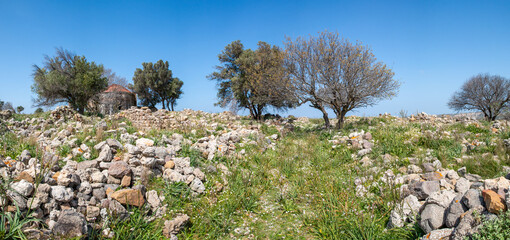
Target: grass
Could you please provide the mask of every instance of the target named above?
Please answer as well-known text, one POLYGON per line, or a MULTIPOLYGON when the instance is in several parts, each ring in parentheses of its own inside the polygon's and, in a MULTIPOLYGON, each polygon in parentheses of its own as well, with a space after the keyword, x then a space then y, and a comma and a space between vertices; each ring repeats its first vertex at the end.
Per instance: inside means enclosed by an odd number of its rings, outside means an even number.
MULTIPOLYGON (((390 212, 399 200, 399 185, 388 184, 381 180, 385 171, 389 169, 396 173, 397 168, 409 165, 409 157, 417 158, 421 161, 439 159, 444 167, 455 169, 466 166, 468 172, 478 174, 485 178, 501 176, 503 165, 510 165, 509 156, 502 140, 510 137, 510 131, 492 132, 490 123, 468 124, 456 123, 443 125, 419 122, 403 122, 396 118, 385 116, 374 118, 350 118, 342 130, 323 130, 320 119, 311 119, 312 124, 305 127, 296 126, 294 131, 282 135, 275 126, 260 124, 260 131, 267 136, 275 134, 279 136, 274 149, 263 146, 268 143, 259 139, 254 135, 249 138, 258 144, 237 145, 239 152, 242 148, 246 153, 242 156, 217 156, 208 161, 203 154, 189 145, 183 145, 177 156, 190 158, 191 166, 201 168, 206 174, 206 192, 196 196, 185 183, 171 183, 160 178, 150 180, 146 188, 156 190, 162 195, 168 210, 164 218, 153 222, 146 221, 147 209, 132 207, 130 220, 111 219, 106 226, 114 232, 114 239, 162 239, 162 222, 182 213, 191 217, 190 222, 179 235, 179 239, 389 239, 416 239, 424 234, 416 225, 386 230, 390 212), (362 130, 373 134, 374 150, 368 155, 375 163, 369 167, 362 167, 356 150, 344 145, 334 148, 329 141, 336 135, 347 136, 350 132, 362 130), (214 172, 206 172, 207 166, 220 163, 227 167, 229 171, 224 171, 219 168, 214 172), (367 179, 361 183, 366 192, 357 191, 355 182, 357 178, 367 179), (397 161, 388 165, 381 160, 386 153, 397 161), (465 152, 466 143, 483 143, 465 152)), ((155 140, 157 146, 163 145, 162 135, 169 137, 174 133, 183 134, 185 138, 195 141, 200 138, 228 130, 225 126, 219 124, 211 130, 202 126, 195 130, 187 127, 171 130, 147 130, 145 137, 155 140)), ((0 155, 15 158, 26 148, 34 154, 40 154, 34 141, 17 138, 14 134, 8 133, 1 136, 0 155)), ((92 159, 98 156, 92 145, 111 137, 118 139, 121 135, 92 128, 88 132, 78 133, 77 139, 92 149, 92 159), (95 141, 85 140, 90 135, 95 141)), ((488 231, 498 232, 508 226, 508 219, 503 221, 486 223, 488 231)), ((64 156, 72 152, 69 147, 63 146, 58 149, 59 155, 64 156)), ((111 129, 117 128, 123 119, 107 122, 111 129)), ((97 229, 90 239, 105 239, 97 229)), ((136 132, 131 123, 126 122, 128 132, 136 132)), ((243 124, 249 124, 250 120, 242 120, 243 124)))

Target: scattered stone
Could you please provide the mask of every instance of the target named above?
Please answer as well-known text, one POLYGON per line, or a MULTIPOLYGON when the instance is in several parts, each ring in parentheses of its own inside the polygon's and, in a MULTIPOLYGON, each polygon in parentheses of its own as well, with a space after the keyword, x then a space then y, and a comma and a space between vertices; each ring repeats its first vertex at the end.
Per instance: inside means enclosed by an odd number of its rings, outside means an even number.
POLYGON ((116 191, 115 192, 111 194, 111 199, 112 198, 118 201, 122 204, 126 205, 130 205, 139 207, 143 205, 145 202, 143 195, 140 190, 132 189, 124 189, 116 191))
POLYGON ((498 214, 507 210, 507 207, 503 198, 495 192, 492 190, 485 190, 481 192, 487 209, 490 213, 498 214))

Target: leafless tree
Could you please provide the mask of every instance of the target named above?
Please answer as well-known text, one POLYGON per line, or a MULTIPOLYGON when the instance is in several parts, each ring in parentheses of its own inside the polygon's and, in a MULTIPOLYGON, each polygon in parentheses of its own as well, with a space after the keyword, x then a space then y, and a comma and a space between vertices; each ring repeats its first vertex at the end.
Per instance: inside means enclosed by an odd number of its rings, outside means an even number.
POLYGON ((129 87, 129 84, 125 77, 123 77, 116 75, 116 73, 111 70, 113 69, 105 69, 103 73, 103 77, 106 77, 108 80, 108 85, 116 84, 124 87, 127 88, 129 87))
MULTIPOLYGON (((325 55, 316 50, 320 49, 319 45, 320 39, 312 37, 306 39, 299 37, 294 41, 288 37, 285 43, 286 57, 285 63, 292 81, 291 87, 300 104, 309 103, 311 107, 318 109, 322 112, 326 128, 330 127, 329 117, 324 102, 324 98, 320 96, 320 92, 324 92, 324 87, 322 79, 320 66, 320 59, 325 55)), ((322 34, 319 38, 323 37, 322 34)))
POLYGON ((449 107, 457 111, 466 110, 480 110, 488 121, 492 121, 507 107, 510 100, 510 80, 498 75, 483 74, 479 74, 472 77, 463 84, 460 91, 454 93, 448 104, 449 107))
POLYGON ((302 102, 308 101, 314 107, 325 113, 324 107, 330 107, 338 118, 337 128, 342 128, 345 116, 350 111, 357 108, 371 106, 383 99, 388 99, 396 95, 400 83, 394 79, 394 73, 384 63, 377 61, 371 49, 358 42, 354 44, 345 39, 339 37, 339 34, 325 31, 320 33, 318 37, 310 37, 308 41, 299 39, 294 42, 287 40, 288 60, 294 63, 290 68, 293 73, 294 85, 297 95, 301 95, 302 102))

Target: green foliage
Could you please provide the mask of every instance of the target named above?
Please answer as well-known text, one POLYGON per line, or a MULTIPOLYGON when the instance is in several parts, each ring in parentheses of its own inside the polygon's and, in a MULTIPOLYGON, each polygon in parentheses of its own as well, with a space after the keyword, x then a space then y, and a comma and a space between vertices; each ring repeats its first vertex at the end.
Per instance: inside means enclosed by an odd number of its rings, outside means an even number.
POLYGON ((23 228, 24 226, 34 222, 40 221, 32 217, 27 217, 23 216, 19 208, 16 205, 16 211, 12 212, 0 211, 0 239, 19 239, 23 240, 28 239, 23 232, 23 228))
POLYGON ((24 109, 24 107, 22 106, 18 106, 16 109, 18 114, 20 114, 24 109))
POLYGON ((88 62, 84 56, 78 56, 63 49, 57 49, 55 58, 46 57, 42 67, 34 65, 34 83, 31 90, 39 97, 36 100, 36 105, 41 106, 52 106, 58 103, 68 102, 72 108, 83 114, 87 105, 89 100, 95 95, 103 90, 107 87, 107 78, 102 76, 104 69, 102 65, 98 65, 94 62, 88 62))
MULTIPOLYGON (((114 235, 113 240, 154 240, 165 239, 162 232, 164 219, 154 220, 156 221, 148 222, 145 218, 147 213, 142 209, 133 207, 129 218, 125 219, 111 219, 108 227, 113 231, 114 235)), ((106 239, 100 235, 101 233, 96 233, 96 238, 101 239, 106 239)))
POLYGON ((266 107, 271 106, 278 110, 284 110, 296 106, 296 100, 288 88, 290 80, 283 67, 284 57, 284 53, 276 46, 272 46, 264 42, 258 42, 258 50, 245 49, 241 42, 238 40, 228 44, 218 57, 221 65, 216 67, 217 71, 208 76, 209 79, 217 81, 218 87, 218 105, 222 107, 230 107, 234 109, 241 108, 248 109, 252 118, 261 120, 266 107))
POLYGON ((142 105, 152 107, 161 102, 164 110, 166 108, 173 111, 177 99, 179 99, 182 93, 181 88, 183 83, 180 79, 173 77, 172 72, 169 68, 169 64, 168 61, 159 60, 157 63, 146 62, 142 63, 143 69, 137 68, 135 71, 133 79, 134 83, 134 91, 137 95, 142 105))
POLYGON ((471 236, 469 239, 476 240, 503 240, 510 239, 510 212, 505 212, 507 213, 500 214, 499 217, 493 220, 488 220, 484 221, 483 226, 479 228, 479 232, 471 236))
POLYGON ((34 112, 34 114, 40 114, 44 113, 44 110, 43 109, 39 107, 40 108, 37 108, 34 112))

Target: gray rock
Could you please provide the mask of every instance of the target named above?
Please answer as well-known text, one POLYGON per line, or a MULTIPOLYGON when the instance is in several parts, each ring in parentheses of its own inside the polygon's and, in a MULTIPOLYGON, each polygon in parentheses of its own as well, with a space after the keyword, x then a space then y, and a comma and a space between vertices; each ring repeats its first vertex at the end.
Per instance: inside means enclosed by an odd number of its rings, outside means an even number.
POLYGON ((156 158, 162 159, 166 159, 165 158, 168 154, 168 152, 166 148, 162 147, 156 147, 155 150, 155 154, 156 158))
POLYGON ((99 162, 109 162, 113 159, 113 155, 109 146, 105 144, 102 148, 100 153, 99 154, 98 158, 96 160, 99 162))
POLYGON ((122 161, 114 161, 116 162, 112 162, 108 170, 108 174, 113 177, 120 179, 125 176, 131 174, 131 170, 129 166, 126 162, 122 161))
POLYGON ((103 141, 99 143, 94 146, 94 149, 99 151, 100 150, 101 150, 106 144, 107 146, 106 141, 103 141))
POLYGON ((153 190, 151 190, 147 192, 146 195, 147 202, 151 205, 152 208, 156 208, 161 207, 161 201, 158 195, 157 191, 153 190))
POLYGON ((91 181, 94 183, 105 183, 107 180, 106 176, 101 172, 98 171, 91 174, 91 181))
POLYGON ((174 236, 186 225, 190 218, 186 215, 184 214, 178 216, 172 220, 166 220, 164 224, 163 233, 167 238, 169 238, 173 235, 174 236))
POLYGON ((455 191, 463 195, 467 192, 470 188, 471 183, 466 178, 462 177, 458 179, 455 185, 455 191))
POLYGON ((51 194, 52 198, 59 202, 67 202, 71 201, 74 196, 74 194, 71 188, 66 188, 63 186, 52 186, 51 189, 51 194))
POLYGON ((434 172, 436 169, 432 163, 423 163, 423 167, 426 173, 427 172, 434 172))
POLYGON ((154 157, 150 157, 144 156, 141 160, 141 164, 146 167, 151 168, 155 166, 156 165, 156 161, 154 157))
POLYGON ((420 200, 424 200, 431 194, 440 190, 440 185, 438 181, 424 181, 422 182, 418 182, 414 184, 410 185, 410 190, 412 195, 414 195, 420 200))
POLYGON ((426 200, 426 204, 435 204, 445 208, 447 208, 457 195, 451 190, 443 190, 439 192, 434 192, 431 194, 429 196, 426 200))
POLYGON ((92 192, 93 197, 96 199, 104 199, 106 197, 106 193, 104 188, 94 188, 92 192))
POLYGON ((476 220, 472 213, 476 212, 479 214, 483 211, 483 207, 482 206, 478 206, 476 207, 471 209, 466 212, 453 232, 451 237, 449 238, 452 240, 462 240, 471 235, 477 232, 481 222, 476 220))
POLYGON ((410 196, 405 197, 402 202, 395 207, 391 212, 390 217, 388 224, 388 228, 403 227, 405 222, 413 222, 420 209, 421 205, 416 196, 412 195, 408 195, 410 196))
POLYGON ((116 149, 116 150, 123 149, 123 146, 122 145, 118 140, 109 138, 109 139, 106 140, 106 144, 111 148, 116 149))
POLYGON ((465 194, 462 199, 462 203, 469 209, 475 208, 479 206, 482 206, 483 208, 484 201, 482 196, 479 190, 473 189, 469 189, 465 194))
POLYGON ((443 229, 438 229, 433 231, 428 234, 424 235, 421 239, 422 240, 444 240, 449 239, 450 235, 451 236, 454 229, 452 228, 445 228, 443 229))
POLYGON ((465 212, 468 210, 462 203, 461 199, 463 198, 461 196, 457 196, 451 203, 447 210, 446 211, 446 217, 445 222, 446 226, 450 228, 455 227, 457 226, 460 220, 460 216, 465 212))
POLYGON ((18 193, 25 197, 29 197, 33 192, 34 191, 34 187, 33 184, 23 179, 24 180, 18 181, 20 182, 15 182, 11 184, 11 188, 18 193))
POLYGON ((205 187, 201 180, 197 178, 194 178, 190 186, 192 190, 198 193, 203 193, 205 191, 205 187))
POLYGON ((421 212, 420 216, 421 216, 419 223, 420 228, 426 233, 430 233, 430 232, 439 228, 444 225, 445 213, 446 208, 443 207, 436 204, 426 204, 422 211, 421 212))
POLYGON ((90 183, 88 182, 83 182, 80 184, 79 191, 79 192, 84 194, 88 195, 92 193, 92 187, 90 183))
POLYGON ((471 174, 469 173, 465 175, 465 178, 469 180, 470 181, 475 182, 479 182, 482 178, 482 177, 476 174, 471 174))
POLYGON ((125 218, 129 217, 129 213, 123 205, 122 207, 122 204, 115 200, 106 199, 102 199, 104 200, 101 200, 101 206, 104 208, 109 210, 110 214, 121 219, 125 219, 125 218))
POLYGON ((70 209, 68 210, 63 210, 58 218, 57 222, 52 229, 52 233, 59 238, 66 239, 80 237, 87 235, 87 223, 84 216, 82 214, 70 209))
POLYGON ((156 155, 156 148, 154 147, 148 147, 143 150, 142 155, 146 157, 155 157, 156 155))
POLYGON ((25 164, 28 164, 28 162, 32 157, 29 151, 27 150, 23 150, 19 157, 19 160, 25 164))
POLYGON ((466 167, 461 167, 463 168, 459 168, 457 171, 460 176, 463 177, 466 175, 467 171, 466 167))
POLYGON ((421 173, 423 172, 421 168, 416 165, 412 164, 407 167, 407 173, 410 174, 416 174, 421 173))
POLYGON ((86 161, 83 161, 78 163, 77 166, 77 170, 86 170, 92 168, 98 168, 98 161, 96 160, 90 160, 86 161))
POLYGON ((25 210, 27 207, 27 200, 20 194, 16 192, 11 190, 7 190, 6 192, 7 196, 13 203, 16 206, 21 210, 25 210))

